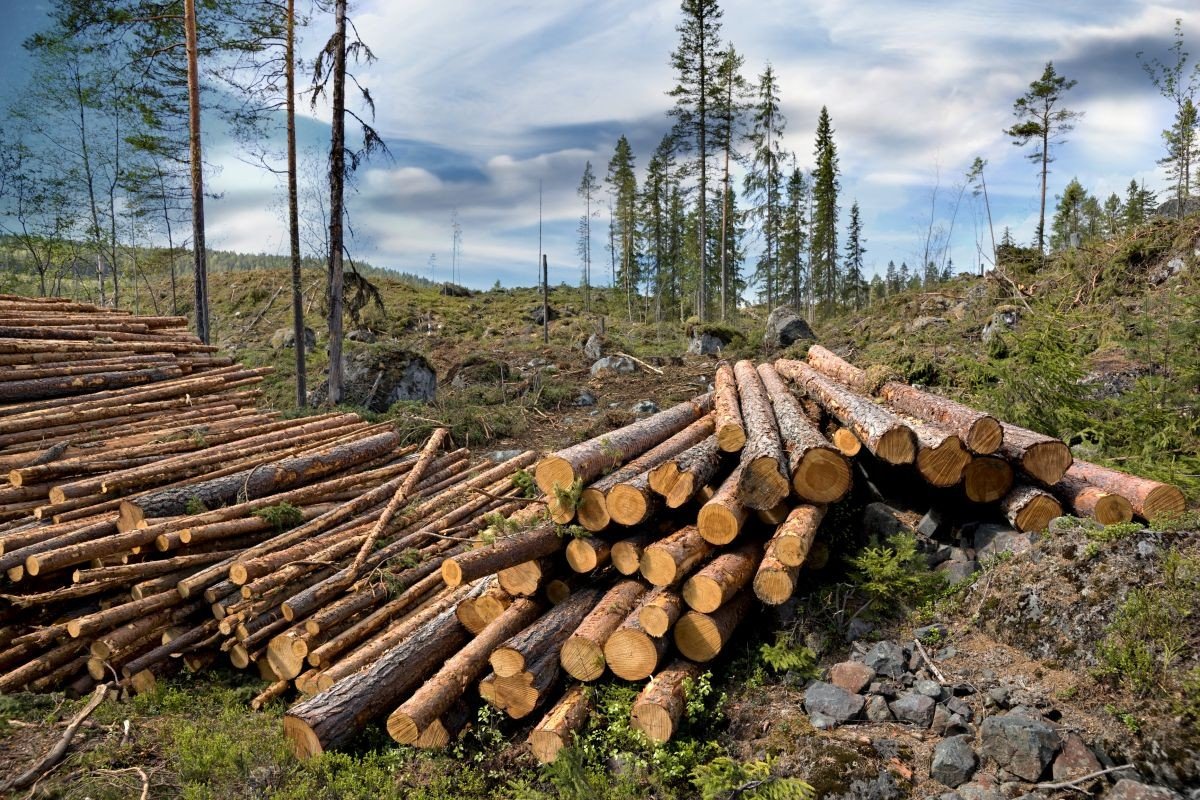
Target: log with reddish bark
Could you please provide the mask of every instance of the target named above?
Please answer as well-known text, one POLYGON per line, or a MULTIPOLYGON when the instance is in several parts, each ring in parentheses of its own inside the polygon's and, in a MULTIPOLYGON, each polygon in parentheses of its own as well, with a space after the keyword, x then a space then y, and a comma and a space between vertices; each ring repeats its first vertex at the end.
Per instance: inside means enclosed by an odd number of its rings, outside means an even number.
POLYGON ((1084 461, 1075 461, 1067 473, 1073 478, 1084 481, 1100 490, 1124 497, 1131 505, 1133 512, 1138 516, 1149 521, 1166 516, 1183 513, 1186 509, 1186 501, 1182 492, 1175 486, 1133 475, 1084 461))
POLYGON ((743 465, 739 465, 725 479, 716 492, 701 508, 697 517, 697 526, 702 537, 707 541, 715 545, 726 545, 737 537, 749 516, 749 510, 742 504, 738 490, 742 480, 743 465))
POLYGON ((1052 495, 1038 487, 1018 484, 1001 502, 1000 507, 1010 523, 1019 531, 1045 531, 1051 520, 1062 515, 1062 507, 1052 495))
POLYGON ((1059 439, 1014 425, 1003 423, 1004 439, 998 452, 1023 472, 1045 486, 1052 486, 1062 479, 1073 460, 1070 450, 1064 442, 1059 439))
POLYGON ((1075 461, 1064 476, 1062 480, 1053 487, 1054 493, 1073 510, 1076 516, 1093 518, 1105 525, 1125 523, 1133 519, 1133 508, 1131 503, 1126 497, 1109 492, 1092 485, 1081 477, 1082 468, 1079 461, 1075 461))
POLYGON ((640 562, 640 572, 647 581, 656 586, 670 586, 680 581, 713 552, 714 545, 704 537, 696 526, 686 526, 650 545, 643 551, 640 562))
POLYGON ((655 675, 639 694, 634 703, 631 716, 632 725, 653 741, 661 743, 669 741, 674 734, 686 710, 687 703, 686 686, 700 676, 700 667, 689 661, 678 659, 655 675))
POLYGON ((714 402, 716 418, 716 438, 719 448, 724 452, 740 452, 746 441, 746 432, 740 406, 737 384, 733 368, 725 361, 718 366, 714 379, 714 402))
POLYGON ((417 691, 388 716, 387 729, 392 738, 403 744, 413 744, 419 739, 420 733, 447 711, 463 696, 468 686, 478 680, 487 666, 487 656, 493 648, 527 626, 540 612, 539 604, 531 600, 519 598, 499 618, 447 660, 417 691))
POLYGON ((441 567, 441 574, 447 585, 453 587, 465 582, 489 575, 562 550, 565 545, 562 535, 547 521, 528 530, 519 531, 496 539, 491 543, 446 560, 441 567))
POLYGON ((685 610, 685 604, 680 593, 675 589, 668 587, 656 587, 647 594, 638 610, 638 620, 643 630, 653 637, 658 638, 665 637, 685 610))
POLYGON ((1013 485, 1015 477, 1013 469, 1009 462, 998 456, 983 455, 974 457, 964 468, 963 473, 964 491, 969 500, 978 503, 992 503, 1007 495, 1013 485))
POLYGON ((711 393, 684 402, 620 429, 604 434, 546 457, 539 462, 535 470, 535 478, 539 487, 548 498, 556 499, 556 491, 568 491, 576 482, 587 483, 609 469, 613 469, 667 439, 710 412, 713 404, 711 393))
POLYGON ((776 370, 797 384, 854 434, 871 453, 886 463, 896 465, 911 464, 915 458, 917 447, 915 434, 902 420, 888 410, 832 381, 802 362, 781 359, 775 363, 776 370))
POLYGON ((645 587, 636 580, 622 580, 613 586, 578 625, 573 629, 561 648, 561 663, 566 672, 579 681, 594 681, 603 675, 605 668, 604 646, 608 638, 634 609, 645 591, 645 587))
POLYGON ((584 686, 577 684, 568 689, 557 703, 534 728, 529 737, 529 744, 536 759, 542 764, 553 763, 563 749, 572 745, 578 733, 586 723, 592 708, 590 693, 584 686))
POLYGON ((851 487, 851 474, 848 460, 821 433, 804 412, 798 400, 787 388, 772 365, 764 363, 758 366, 757 371, 771 401, 782 441, 788 457, 788 470, 792 488, 798 496, 809 502, 832 503, 844 497, 851 487))
POLYGON ((487 658, 496 676, 503 678, 511 677, 528 669, 532 663, 548 652, 553 652, 556 660, 564 642, 593 610, 600 599, 600 592, 596 589, 586 589, 572 594, 564 601, 554 606, 535 622, 495 648, 487 658))
POLYGON ((650 471, 649 478, 650 488, 664 498, 668 508, 679 508, 691 499, 715 477, 721 466, 721 451, 715 437, 709 437, 673 459, 650 471))
POLYGON ((780 437, 779 426, 769 397, 752 361, 742 360, 736 363, 734 369, 747 435, 741 454, 741 470, 737 494, 739 501, 747 507, 758 510, 771 508, 788 496, 791 488, 786 470, 787 463, 780 437))
POLYGON ((728 642, 737 626, 745 616, 751 604, 752 593, 744 591, 711 614, 706 614, 693 610, 683 614, 673 628, 675 646, 684 657, 697 662, 706 662, 716 657, 728 642))
POLYGON ((685 581, 682 588, 682 596, 690 608, 701 613, 712 613, 729 601, 752 581, 763 554, 763 545, 758 542, 748 542, 740 547, 720 553, 685 581))

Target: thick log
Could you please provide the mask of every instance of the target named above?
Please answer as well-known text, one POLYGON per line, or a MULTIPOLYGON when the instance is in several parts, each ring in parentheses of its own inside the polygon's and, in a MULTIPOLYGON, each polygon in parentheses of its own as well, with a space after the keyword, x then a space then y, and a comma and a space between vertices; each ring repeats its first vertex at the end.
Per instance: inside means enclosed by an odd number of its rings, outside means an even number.
POLYGON ((788 471, 792 488, 798 496, 811 503, 833 503, 844 497, 851 487, 851 474, 848 460, 822 434, 806 415, 797 399, 787 388, 772 365, 765 363, 758 365, 757 371, 771 401, 788 461, 788 471))
POLYGON ((743 592, 710 615, 691 610, 682 615, 673 630, 676 648, 684 657, 697 662, 706 662, 716 657, 728 642, 737 626, 750 608, 752 593, 743 592))
POLYGON ((681 593, 669 587, 656 587, 647 594, 638 610, 638 621, 643 630, 652 637, 664 638, 685 610, 685 605, 681 593))
POLYGON ((897 465, 911 464, 915 458, 917 447, 915 434, 900 418, 869 400, 831 381, 802 362, 781 359, 774 364, 779 373, 795 382, 854 434, 871 453, 886 463, 897 465))
POLYGON ((1062 507, 1054 497, 1042 489, 1027 485, 1018 485, 1002 500, 1000 507, 1008 520, 1018 531, 1045 531, 1051 520, 1062 515, 1062 507))
POLYGON ((954 486, 962 481, 965 468, 972 460, 971 454, 958 436, 931 424, 911 420, 910 425, 917 437, 918 449, 915 464, 918 472, 926 482, 935 487, 944 488, 954 486))
POLYGON ((605 565, 609 560, 612 544, 608 541, 589 536, 574 538, 568 542, 565 553, 567 562, 573 571, 580 573, 587 573, 605 565))
POLYGON ((717 368, 714 380, 714 402, 716 418, 716 440, 719 447, 723 452, 739 452, 744 446, 747 437, 740 406, 737 384, 733 368, 726 362, 722 362, 717 368))
POLYGON ((640 572, 647 581, 656 586, 670 586, 680 581, 688 574, 714 550, 713 544, 703 536, 696 526, 686 526, 647 547, 643 552, 640 562, 640 572))
POLYGON ((546 522, 529 530, 521 531, 497 539, 492 543, 444 561, 441 567, 442 579, 451 587, 513 567, 529 561, 559 552, 565 545, 563 538, 551 523, 546 522))
POLYGON ((617 541, 612 546, 610 553, 610 559, 615 570, 625 576, 632 576, 639 573, 641 557, 646 546, 659 539, 657 535, 649 533, 643 533, 617 541))
POLYGON ((749 542, 736 549, 719 554, 689 578, 683 585, 682 596, 691 609, 708 614, 715 612, 751 583, 763 554, 763 545, 758 542, 749 542))
POLYGON ((452 707, 457 700, 462 697, 468 686, 478 680, 487 665, 487 655, 496 646, 529 624, 540 612, 539 604, 527 599, 518 599, 501 616, 444 663, 437 673, 426 681, 412 696, 388 716, 387 725, 389 736, 403 744, 413 744, 419 739, 420 733, 452 707))
POLYGON ((679 508, 690 500, 716 476, 721 464, 721 451, 716 437, 709 437, 672 460, 666 462, 650 472, 649 483, 652 490, 664 497, 668 508, 679 508))
POLYGON ((716 492, 701 508, 697 517, 697 525, 702 538, 715 545, 726 545, 737 537, 749 516, 749 512, 740 499, 739 487, 743 481, 742 476, 744 466, 740 463, 725 479, 716 492))
POLYGON ((0 402, 49 398, 82 394, 99 389, 116 389, 146 384, 181 377, 184 373, 177 367, 158 367, 146 369, 104 372, 25 380, 13 380, 0 382, 0 402))
POLYGON ((978 503, 992 503, 1006 496, 1014 484, 1014 472, 1011 465, 1001 457, 986 455, 974 457, 964 468, 963 473, 964 492, 970 501, 978 503))
POLYGON ((635 681, 647 678, 657 669, 669 646, 669 640, 665 637, 654 637, 645 631, 640 621, 640 613, 646 602, 654 593, 643 594, 638 604, 611 634, 604 645, 603 655, 608 668, 616 675, 625 680, 635 681))
POLYGON ((687 709, 686 684, 700 676, 700 668, 695 664, 679 658, 655 675, 643 689, 634 702, 631 718, 632 725, 654 742, 664 743, 672 738, 687 709))
POLYGON ((500 616, 503 612, 513 602, 513 598, 505 592, 493 581, 489 588, 476 598, 464 600, 457 605, 456 614, 460 622, 474 635, 479 633, 490 623, 500 616))
POLYGON ((1080 461, 1075 461, 1064 476, 1062 480, 1053 487, 1054 493, 1061 499, 1080 517, 1091 517, 1105 525, 1125 523, 1133 519, 1133 507, 1128 499, 1118 494, 1113 494, 1090 484, 1080 477, 1080 461))
POLYGON ((605 668, 604 646, 608 638, 634 609, 645 591, 645 587, 635 580, 623 580, 614 585, 595 606, 587 616, 573 629, 561 648, 561 663, 567 673, 580 681, 593 681, 602 676, 605 668))
POLYGON ((1128 500, 1135 514, 1149 521, 1168 515, 1183 513, 1186 509, 1186 501, 1182 492, 1175 486, 1136 476, 1113 469, 1083 461, 1075 461, 1068 472, 1072 478, 1084 481, 1100 490, 1123 497, 1128 500))
POLYGON ((535 470, 535 481, 548 498, 556 498, 556 488, 560 491, 568 490, 577 481, 588 483, 607 470, 614 469, 630 459, 672 436, 711 411, 713 402, 711 393, 684 402, 620 429, 599 436, 551 455, 539 462, 535 470))
POLYGON ((563 643, 596 606, 601 594, 598 589, 587 589, 570 595, 566 600, 552 607, 535 622, 495 648, 487 658, 496 676, 503 678, 511 677, 527 670, 534 661, 540 659, 546 652, 554 652, 556 661, 563 643))
POLYGON ((780 439, 779 428, 770 399, 752 362, 747 359, 736 362, 734 369, 747 435, 741 454, 742 469, 738 489, 738 498, 745 507, 758 510, 772 508, 788 496, 791 488, 786 470, 787 462, 780 439))
POLYGON ((1066 444, 1059 439, 1013 425, 1004 422, 1004 440, 998 452, 1025 473, 1045 486, 1052 486, 1062 479, 1073 460, 1072 454, 1066 444))
POLYGON ((589 716, 592 708, 590 692, 583 686, 578 684, 571 687, 556 704, 534 728, 529 737, 529 744, 536 759, 543 764, 554 762, 563 748, 571 746, 574 742, 577 734, 583 727, 589 716))
POLYGON ((753 581, 753 589, 756 597, 767 606, 777 606, 786 602, 795 592, 800 567, 787 565, 774 554, 769 547, 759 565, 753 581))
POLYGON ((825 506, 801 505, 792 510, 785 522, 778 527, 767 545, 767 554, 788 566, 799 567, 804 563, 812 546, 818 528, 825 515, 825 506))

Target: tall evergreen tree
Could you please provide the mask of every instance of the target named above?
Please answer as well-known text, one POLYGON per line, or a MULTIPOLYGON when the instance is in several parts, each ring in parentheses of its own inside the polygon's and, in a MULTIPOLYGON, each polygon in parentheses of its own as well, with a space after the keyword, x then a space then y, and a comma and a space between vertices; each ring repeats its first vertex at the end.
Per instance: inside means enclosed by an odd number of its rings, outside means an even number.
POLYGON ((638 190, 635 171, 635 159, 627 138, 623 134, 619 139, 613 156, 608 165, 607 181, 612 201, 612 234, 614 253, 617 259, 617 281, 625 291, 629 320, 633 321, 633 299, 640 281, 637 247, 637 210, 638 190))
POLYGON ((673 144, 669 135, 664 137, 648 162, 640 199, 639 235, 646 257, 654 301, 654 317, 656 322, 662 322, 663 300, 669 308, 671 304, 669 292, 673 292, 674 287, 668 285, 668 276, 671 263, 669 222, 674 166, 673 144))
POLYGON ((865 239, 862 234, 862 226, 858 202, 854 201, 851 206, 844 257, 844 279, 845 287, 844 294, 846 304, 856 310, 861 310, 865 305, 867 298, 864 271, 863 256, 866 252, 865 239))
POLYGON ((839 177, 838 158, 828 109, 823 106, 818 121, 814 154, 816 166, 814 172, 812 193, 814 204, 812 219, 810 270, 818 305, 823 314, 833 313, 837 302, 840 284, 838 265, 837 232, 839 177))
POLYGON ((788 179, 779 240, 779 251, 780 273, 782 282, 781 291, 786 294, 786 302, 799 313, 808 285, 805 260, 807 245, 807 225, 808 189, 802 170, 795 166, 795 158, 793 154, 793 168, 788 179))
POLYGON ((751 93, 749 85, 741 73, 744 60, 731 43, 722 55, 716 78, 713 112, 715 124, 716 150, 723 155, 721 191, 721 215, 719 257, 721 319, 725 320, 731 308, 731 284, 738 280, 731 273, 732 264, 728 260, 728 254, 737 247, 729 245, 737 223, 727 212, 737 204, 735 198, 728 197, 732 192, 731 181, 732 167, 743 160, 737 146, 742 136, 751 93))
POLYGON ((1047 184, 1052 145, 1062 143, 1064 135, 1072 130, 1075 122, 1083 113, 1060 107, 1064 94, 1078 83, 1056 73, 1052 62, 1047 62, 1041 77, 1031 83, 1028 91, 1014 102, 1013 112, 1018 122, 1005 131, 1017 146, 1036 145, 1027 157, 1040 167, 1040 207, 1036 241, 1039 251, 1044 251, 1047 184))
POLYGON ((676 100, 670 113, 676 118, 675 132, 678 143, 694 154, 697 179, 697 243, 695 254, 698 274, 697 281, 696 313, 703 320, 708 318, 707 291, 709 277, 707 259, 708 196, 709 190, 708 162, 714 151, 714 119, 712 113, 717 70, 721 61, 720 34, 721 11, 716 0, 681 0, 683 19, 676 29, 680 37, 679 43, 670 60, 676 74, 676 85, 668 94, 676 100))
POLYGON ((1153 192, 1145 189, 1144 184, 1140 185, 1135 179, 1131 179, 1127 189, 1124 207, 1124 225, 1126 232, 1131 231, 1148 220, 1154 211, 1155 203, 1155 196, 1153 192))
POLYGON ((1184 39, 1181 18, 1176 18, 1174 26, 1174 41, 1170 49, 1172 56, 1171 63, 1164 63, 1156 58, 1144 60, 1142 52, 1137 55, 1154 86, 1175 105, 1175 115, 1172 127, 1162 133, 1168 154, 1158 163, 1166 166, 1175 187, 1176 212, 1181 218, 1184 214, 1187 200, 1192 190, 1192 174, 1200 160, 1200 121, 1197 117, 1195 98, 1200 86, 1200 62, 1195 63, 1188 71, 1189 53, 1183 49, 1184 39))
POLYGON ((899 273, 893 260, 889 260, 886 270, 885 277, 885 288, 888 295, 894 294, 900 290, 901 280, 899 273))
POLYGON ((744 180, 744 189, 750 203, 750 214, 757 220, 763 244, 756 272, 757 280, 764 285, 768 309, 775 307, 778 293, 779 265, 778 254, 782 213, 783 190, 781 165, 782 151, 780 143, 786 122, 779 110, 779 94, 774 71, 769 62, 759 78, 757 95, 749 138, 751 149, 750 166, 744 180))
POLYGON ((584 305, 586 310, 591 311, 590 289, 591 285, 592 250, 591 221, 594 213, 592 208, 594 199, 599 187, 590 160, 586 164, 577 192, 578 196, 585 200, 585 212, 580 218, 578 228, 578 253, 581 259, 582 277, 582 284, 584 291, 584 305))
POLYGON ((1106 200, 1103 207, 1103 230, 1105 238, 1111 238, 1117 235, 1121 229, 1121 222, 1123 211, 1121 199, 1114 191, 1106 200))

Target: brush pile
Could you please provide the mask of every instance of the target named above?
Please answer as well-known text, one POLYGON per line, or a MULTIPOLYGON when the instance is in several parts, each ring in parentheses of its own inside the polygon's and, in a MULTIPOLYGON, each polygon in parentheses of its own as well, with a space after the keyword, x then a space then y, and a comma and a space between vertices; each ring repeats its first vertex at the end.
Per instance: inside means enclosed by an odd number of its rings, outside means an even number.
POLYGON ((502 463, 474 462, 438 429, 422 447, 404 447, 392 428, 338 412, 289 420, 254 408, 263 371, 238 367, 186 333, 183 319, 134 317, 77 303, 0 298, 0 460, 7 478, 0 483, 0 692, 65 688, 79 692, 110 678, 142 691, 167 669, 201 669, 218 658, 257 672, 270 683, 253 705, 302 694, 284 718, 285 732, 301 757, 341 746, 366 724, 385 717, 389 733, 401 744, 445 746, 467 724, 476 695, 514 719, 538 719, 529 740, 538 759, 552 761, 589 717, 587 684, 606 675, 646 683, 633 708, 633 724, 656 742, 671 738, 685 710, 687 686, 757 609, 786 603, 821 550, 818 536, 829 505, 845 501, 856 484, 900 483, 935 506, 966 508, 979 518, 997 514, 1018 530, 1039 530, 1066 510, 1108 523, 1184 510, 1178 489, 1075 460, 1064 443, 899 382, 881 381, 815 345, 805 361, 720 364, 711 392, 540 459, 530 451, 502 463))

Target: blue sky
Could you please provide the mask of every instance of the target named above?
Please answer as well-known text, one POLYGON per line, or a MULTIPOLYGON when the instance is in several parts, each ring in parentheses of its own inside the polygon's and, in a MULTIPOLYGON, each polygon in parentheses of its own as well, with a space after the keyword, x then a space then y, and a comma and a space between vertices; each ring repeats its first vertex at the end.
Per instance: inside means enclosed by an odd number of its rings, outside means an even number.
MULTIPOLYGON (((1170 124, 1171 107, 1150 84, 1134 55, 1139 51, 1166 58, 1174 19, 1182 16, 1188 41, 1200 42, 1200 16, 1190 2, 1100 2, 1096 0, 981 2, 890 2, 886 0, 724 0, 723 36, 745 55, 747 73, 757 74, 768 60, 776 68, 787 122, 784 145, 810 166, 817 111, 828 105, 840 153, 843 221, 853 200, 861 204, 870 271, 881 271, 890 259, 917 264, 933 206, 935 224, 947 229, 962 177, 976 156, 985 157, 997 238, 1006 225, 1020 241, 1030 241, 1036 224, 1038 180, 1034 168, 1001 132, 1012 123, 1011 105, 1049 61, 1079 85, 1067 95, 1067 106, 1085 114, 1056 154, 1049 190, 1053 196, 1074 176, 1101 199, 1135 178, 1161 190, 1161 130, 1170 124)), ((426 274, 430 253, 436 253, 440 279, 449 276, 452 213, 456 208, 463 228, 462 282, 475 286, 532 284, 536 274, 539 181, 544 191, 544 239, 552 281, 578 281, 575 228, 583 205, 574 192, 587 159, 602 176, 618 136, 629 136, 640 170, 669 124, 670 53, 677 40, 678 0, 494 0, 357 1, 351 9, 359 30, 380 60, 358 73, 378 103, 377 126, 392 148, 393 160, 377 159, 361 171, 350 205, 357 256, 380 265, 426 274)), ((227 143, 213 142, 208 184, 221 197, 207 204, 210 247, 285 253, 286 241, 277 180, 248 166, 227 143)), ((47 3, 3 1, 8 22, 0 32, 0 93, 18 100, 26 64, 18 43, 42 24, 47 3)), ((976 265, 977 240, 986 241, 986 220, 968 191, 955 218, 951 254, 960 270, 976 265)), ((328 111, 319 109, 303 130, 311 147, 323 147, 328 111)), ((319 19, 304 34, 304 49, 311 52, 328 36, 327 20, 319 19)), ((608 213, 602 213, 595 234, 596 262, 603 263, 608 213)))

